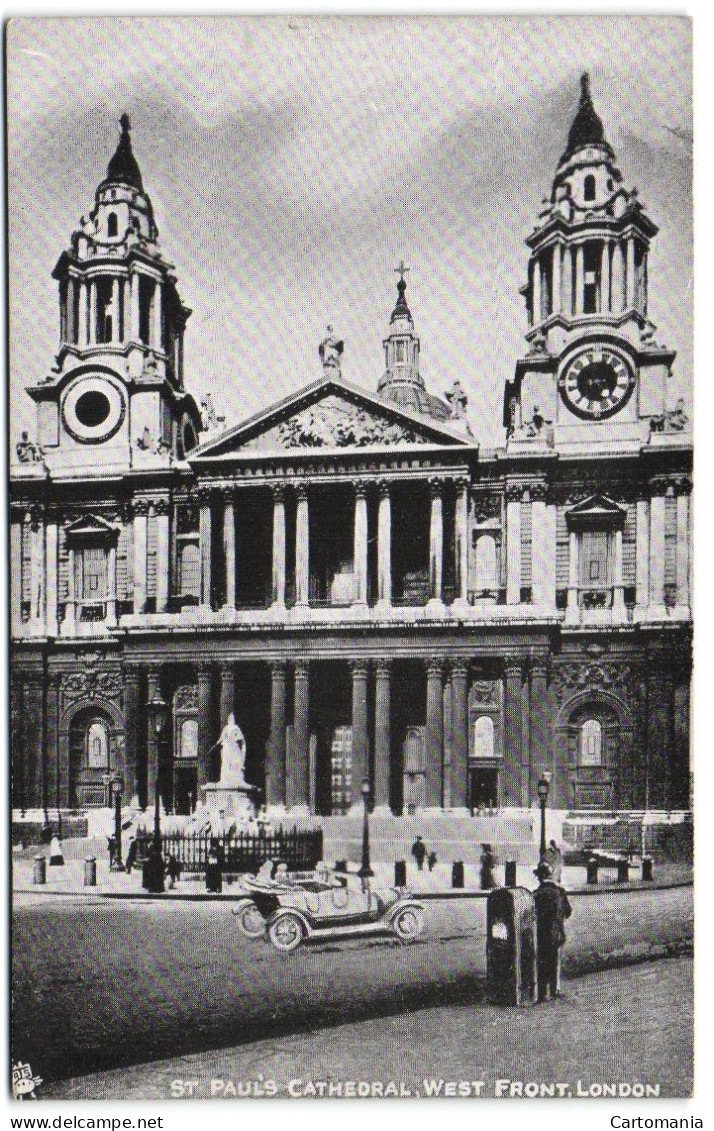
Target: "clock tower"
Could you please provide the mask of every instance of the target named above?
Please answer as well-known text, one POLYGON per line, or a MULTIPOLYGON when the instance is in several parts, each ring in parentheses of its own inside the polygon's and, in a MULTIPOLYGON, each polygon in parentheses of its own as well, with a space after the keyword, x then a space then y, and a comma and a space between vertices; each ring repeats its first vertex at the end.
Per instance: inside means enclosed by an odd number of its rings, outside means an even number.
POLYGON ((95 195, 94 207, 71 237, 70 247, 61 254, 53 273, 59 288, 60 340, 54 366, 45 379, 27 389, 37 406, 37 437, 45 465, 53 472, 84 479, 135 469, 160 469, 184 458, 196 444, 202 418, 193 397, 185 390, 183 375, 183 337, 190 310, 181 302, 173 269, 161 250, 154 214, 131 143, 129 118, 121 115, 119 143, 95 195))
POLYGON ((517 364, 514 380, 506 384, 504 417, 509 449, 515 454, 523 444, 527 451, 537 445, 575 455, 581 452, 635 450, 660 434, 683 430, 687 422, 681 403, 668 413, 667 386, 675 354, 655 341, 655 328, 648 318, 648 257, 651 242, 658 230, 633 189, 628 191, 592 101, 588 74, 582 75, 579 105, 554 178, 550 197, 544 201, 536 226, 526 241, 530 249, 528 280, 522 290, 527 306, 529 351, 517 364))

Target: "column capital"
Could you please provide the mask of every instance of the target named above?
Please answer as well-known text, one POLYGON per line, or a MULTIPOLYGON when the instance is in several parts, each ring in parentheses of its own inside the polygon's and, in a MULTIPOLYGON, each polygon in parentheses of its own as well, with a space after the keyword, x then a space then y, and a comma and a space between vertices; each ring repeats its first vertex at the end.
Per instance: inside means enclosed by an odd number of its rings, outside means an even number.
POLYGON ((221 661, 218 666, 220 678, 223 679, 234 675, 234 666, 232 662, 225 661, 221 661))
POLYGON ((200 683, 211 682, 214 677, 214 666, 211 662, 205 661, 201 661, 196 664, 197 678, 200 683))
POLYGON ((445 662, 443 658, 439 657, 429 657, 426 663, 428 678, 442 678, 445 670, 445 662))
POLYGON ((368 673, 370 664, 369 660, 360 658, 353 658, 348 661, 353 677, 360 676, 366 677, 368 673))
POLYGON ((170 511, 170 500, 167 498, 160 498, 152 501, 153 508, 156 515, 164 517, 169 515, 170 511))
POLYGON ((145 498, 131 500, 131 512, 134 518, 139 517, 147 517, 149 513, 149 509, 151 504, 150 500, 145 498))
POLYGON ((123 660, 120 665, 121 677, 124 684, 138 685, 143 673, 142 665, 130 664, 123 660))
POLYGON ((195 501, 201 506, 205 506, 210 505, 213 497, 213 488, 206 486, 198 486, 193 493, 195 501))
POLYGON ((308 484, 302 481, 295 484, 295 488, 296 496, 298 501, 307 501, 308 497, 308 484))
POLYGON ((524 662, 524 658, 517 654, 509 653, 503 656, 503 665, 506 676, 515 676, 522 677, 524 662))
POLYGON ((430 477, 428 481, 430 492, 432 499, 437 498, 441 498, 445 481, 439 477, 430 477))
POLYGON ((309 661, 302 660, 294 661, 294 671, 295 679, 305 680, 309 680, 309 668, 310 666, 309 661))
POLYGON ((675 491, 678 496, 687 496, 692 493, 693 485, 692 480, 690 476, 681 476, 676 479, 674 483, 675 491))
POLYGON ((544 482, 535 482, 528 485, 531 501, 545 502, 548 495, 548 485, 544 482))
POLYGON ((377 486, 380 499, 383 498, 390 498, 391 490, 391 481, 384 478, 382 478, 377 481, 377 486))
POLYGON ((277 659, 269 661, 269 664, 271 672, 271 676, 285 678, 287 669, 287 662, 283 659, 277 659))
POLYGON ((32 525, 33 530, 38 530, 44 522, 45 516, 45 508, 43 504, 32 504, 28 511, 29 519, 32 525))
POLYGON ((383 680, 391 678, 392 668, 392 661, 387 659, 379 659, 375 661, 375 675, 378 680, 383 680))
POLYGON ((367 492, 367 483, 363 480, 358 480, 353 483, 355 498, 366 498, 367 492))
POLYGON ((272 494, 274 503, 283 503, 285 495, 285 485, 282 483, 272 483, 270 486, 270 490, 272 494))
POLYGON ((518 502, 522 501, 524 490, 524 484, 517 482, 510 482, 506 484, 505 491, 507 502, 518 502))
POLYGON ((547 681, 549 671, 549 667, 547 659, 539 657, 529 657, 528 661, 531 677, 540 678, 547 681))
POLYGON ((468 661, 460 659, 451 660, 450 668, 451 678, 462 679, 468 679, 469 667, 468 661))
POLYGON ((460 475, 455 477, 453 481, 455 486, 459 490, 468 490, 470 485, 470 481, 469 477, 464 475, 460 475))
POLYGON ((233 486, 223 486, 220 490, 220 497, 224 504, 232 505, 235 500, 236 488, 233 486))

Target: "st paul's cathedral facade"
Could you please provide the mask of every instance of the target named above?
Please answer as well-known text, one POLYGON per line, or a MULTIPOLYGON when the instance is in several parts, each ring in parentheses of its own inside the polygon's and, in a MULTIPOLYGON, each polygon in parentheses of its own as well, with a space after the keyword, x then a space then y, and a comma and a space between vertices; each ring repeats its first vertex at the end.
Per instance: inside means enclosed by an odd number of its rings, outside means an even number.
POLYGON ((189 813, 217 772, 210 751, 231 711, 247 737, 246 775, 270 812, 340 814, 359 808, 366 778, 376 811, 397 815, 433 809, 465 814, 483 806, 518 809, 534 804, 538 778, 551 771, 551 804, 561 810, 689 808, 691 434, 683 405, 669 396, 674 352, 659 342, 649 317, 648 254, 658 228, 623 178, 583 77, 579 105, 547 199, 525 244, 526 346, 503 393, 503 445, 483 449, 458 379, 443 398, 428 389, 420 370, 420 346, 401 266, 393 311, 385 301, 384 374, 357 387, 341 376, 342 347, 330 327, 315 356, 316 380, 245 421, 219 426, 209 404, 201 410, 185 382, 182 342, 191 325, 171 266, 159 248, 153 211, 131 143, 128 118, 91 210, 56 263, 60 318, 60 349, 49 373, 26 390, 36 405, 36 434, 17 443, 10 474, 11 733, 13 807, 81 812, 108 804, 111 774, 122 775, 126 799, 143 808, 159 793, 167 812, 189 813), (166 704, 169 722, 157 737, 150 723, 155 702, 166 704))

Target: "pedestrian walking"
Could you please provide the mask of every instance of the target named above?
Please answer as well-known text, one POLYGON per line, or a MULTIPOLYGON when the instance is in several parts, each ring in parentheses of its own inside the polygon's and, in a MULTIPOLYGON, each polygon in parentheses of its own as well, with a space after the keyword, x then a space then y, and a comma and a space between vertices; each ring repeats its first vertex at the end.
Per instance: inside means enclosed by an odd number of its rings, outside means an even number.
POLYGON ((482 853, 480 859, 480 884, 481 890, 490 890, 495 886, 493 870, 494 869, 495 859, 490 844, 482 843, 482 853))
POLYGON ((117 841, 115 835, 111 835, 107 837, 108 844, 109 866, 111 868, 116 860, 117 850, 117 841))
POLYGON ((127 874, 131 874, 132 869, 137 865, 138 847, 135 837, 130 837, 125 866, 127 874))
POLYGON ((433 850, 429 852, 427 859, 428 869, 430 873, 433 872, 434 867, 437 862, 437 853, 433 850))
POLYGON ((562 852, 554 839, 551 839, 545 853, 544 859, 551 866, 553 881, 557 884, 561 883, 563 861, 562 852))
POLYGON ((207 859, 205 873, 206 891, 212 893, 220 893, 222 890, 222 871, 223 855, 221 847, 217 838, 211 838, 207 859))
POLYGON ((175 885, 180 879, 182 868, 180 863, 174 854, 169 854, 166 860, 165 869, 166 874, 169 880, 168 888, 173 889, 175 885))
POLYGON ((423 870, 424 861, 427 855, 427 849, 421 836, 417 834, 417 836, 411 850, 411 853, 417 865, 419 871, 423 870))
POLYGON ((570 917, 572 909, 565 890, 553 880, 551 865, 545 861, 541 861, 534 872, 539 881, 539 886, 534 893, 534 899, 536 915, 536 939, 538 992, 537 999, 539 1003, 554 999, 560 993, 560 950, 566 939, 564 924, 566 919, 570 917))

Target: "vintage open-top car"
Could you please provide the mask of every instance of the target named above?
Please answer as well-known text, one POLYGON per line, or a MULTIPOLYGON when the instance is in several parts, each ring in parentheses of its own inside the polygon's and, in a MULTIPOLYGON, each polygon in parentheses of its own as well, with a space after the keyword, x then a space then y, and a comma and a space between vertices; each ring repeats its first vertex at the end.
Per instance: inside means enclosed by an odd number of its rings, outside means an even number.
POLYGON ((405 941, 416 939, 424 929, 424 907, 403 888, 374 888, 353 874, 330 874, 322 871, 311 876, 290 877, 284 874, 272 880, 244 877, 242 883, 248 894, 233 910, 241 931, 250 938, 268 937, 276 949, 287 952, 292 951, 308 938, 386 930, 405 941))

